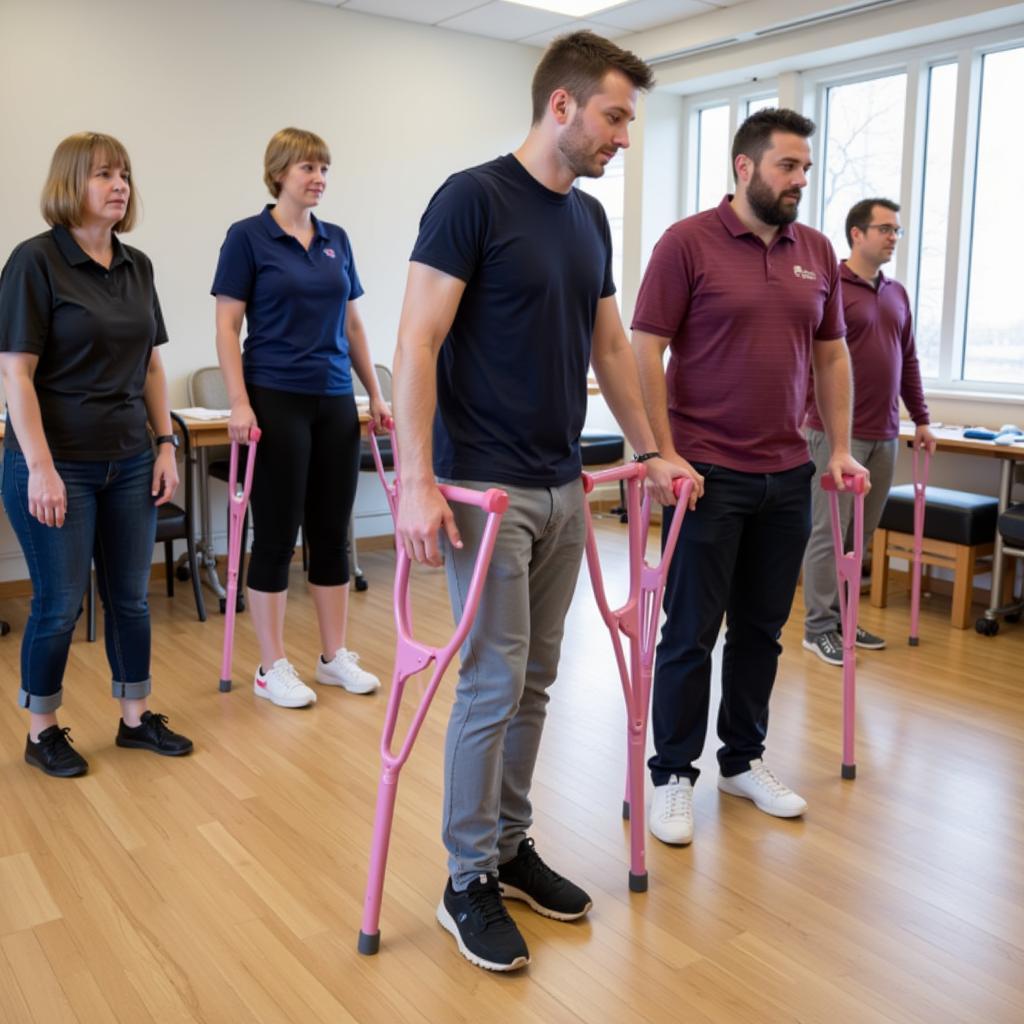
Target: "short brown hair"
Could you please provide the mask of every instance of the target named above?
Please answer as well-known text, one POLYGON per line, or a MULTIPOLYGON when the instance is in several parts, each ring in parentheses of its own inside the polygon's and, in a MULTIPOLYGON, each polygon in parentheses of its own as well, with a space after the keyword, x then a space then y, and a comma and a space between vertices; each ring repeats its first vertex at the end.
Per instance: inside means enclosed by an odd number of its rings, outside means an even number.
POLYGON ((544 115, 549 97, 557 89, 564 88, 579 105, 583 106, 598 89, 606 74, 611 71, 619 71, 637 88, 646 91, 654 85, 653 72, 647 64, 633 53, 592 32, 583 30, 556 38, 548 47, 535 71, 532 83, 533 125, 539 124, 544 115))
MULTIPOLYGON (((69 228, 80 225, 87 185, 97 155, 104 157, 110 165, 120 167, 130 175, 131 165, 127 151, 120 141, 109 135, 93 132, 80 132, 67 137, 59 143, 53 155, 49 171, 41 196, 41 210, 44 220, 52 226, 59 225, 69 228)), ((124 215, 113 227, 114 232, 128 232, 135 225, 140 202, 136 185, 132 180, 124 215)))
POLYGON ((806 139, 814 134, 816 127, 812 120, 788 108, 766 108, 752 114, 742 123, 733 140, 732 153, 732 165, 734 180, 737 180, 736 159, 740 154, 749 157, 755 165, 759 164, 764 153, 771 145, 771 135, 776 132, 796 135, 806 139))
POLYGON ((865 234, 872 220, 874 208, 880 206, 893 212, 900 213, 900 205, 891 199, 880 197, 873 197, 859 201, 849 210, 845 224, 845 233, 848 244, 853 247, 852 231, 855 226, 858 230, 865 234))
POLYGON ((315 133, 292 127, 287 127, 275 133, 267 145, 264 160, 264 181, 271 194, 275 199, 279 197, 281 189, 278 179, 293 164, 306 159, 331 164, 331 157, 329 149, 325 141, 315 133))

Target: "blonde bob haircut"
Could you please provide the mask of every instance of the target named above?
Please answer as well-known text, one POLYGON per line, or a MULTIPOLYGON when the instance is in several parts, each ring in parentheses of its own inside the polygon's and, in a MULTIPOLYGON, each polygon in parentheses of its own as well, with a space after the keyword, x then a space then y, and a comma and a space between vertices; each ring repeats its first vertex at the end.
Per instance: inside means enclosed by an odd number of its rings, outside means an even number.
POLYGON ((279 197, 281 190, 280 179, 291 165, 304 160, 309 160, 330 164, 331 158, 329 148, 323 139, 315 133, 291 127, 287 127, 274 134, 267 146, 264 161, 264 181, 270 193, 275 199, 279 197))
MULTIPOLYGON (((97 159, 131 174, 131 163, 127 152, 120 140, 106 134, 91 132, 81 132, 69 136, 59 143, 53 155, 48 175, 41 195, 41 211, 44 219, 50 226, 61 225, 67 228, 78 226, 81 222, 88 182, 97 159)), ((140 204, 136 186, 132 181, 124 216, 113 227, 114 232, 128 232, 135 225, 140 204)))

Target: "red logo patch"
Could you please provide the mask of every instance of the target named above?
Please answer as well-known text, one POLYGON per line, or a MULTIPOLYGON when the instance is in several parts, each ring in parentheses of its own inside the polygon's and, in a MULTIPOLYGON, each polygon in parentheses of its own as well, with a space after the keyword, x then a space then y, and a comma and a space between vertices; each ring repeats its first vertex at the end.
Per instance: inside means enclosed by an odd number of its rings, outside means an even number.
POLYGON ((323 250, 325 255, 332 259, 336 258, 336 252, 331 248, 326 248, 323 250))

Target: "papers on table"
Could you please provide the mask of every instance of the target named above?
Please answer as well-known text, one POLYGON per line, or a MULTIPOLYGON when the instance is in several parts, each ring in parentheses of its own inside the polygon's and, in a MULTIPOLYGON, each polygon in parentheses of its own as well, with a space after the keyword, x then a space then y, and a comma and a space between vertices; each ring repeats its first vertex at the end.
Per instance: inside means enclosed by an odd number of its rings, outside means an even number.
POLYGON ((205 421, 223 419, 230 417, 230 409, 226 409, 220 410, 201 407, 190 407, 186 408, 174 409, 178 414, 187 419, 205 421))

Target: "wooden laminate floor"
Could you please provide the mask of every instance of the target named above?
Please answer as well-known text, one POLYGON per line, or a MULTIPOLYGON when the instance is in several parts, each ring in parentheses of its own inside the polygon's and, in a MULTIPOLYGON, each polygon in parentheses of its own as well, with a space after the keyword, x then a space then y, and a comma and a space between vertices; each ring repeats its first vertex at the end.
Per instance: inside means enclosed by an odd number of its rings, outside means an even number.
MULTIPOLYGON (((385 898, 380 956, 364 959, 355 952, 370 837, 385 693, 366 698, 320 687, 316 708, 290 712, 253 699, 250 680, 256 652, 248 616, 239 617, 234 692, 217 692, 222 618, 198 624, 187 587, 171 600, 153 586, 155 707, 197 742, 194 756, 176 761, 113 746, 117 716, 102 644, 74 643, 62 717, 92 769, 82 780, 52 780, 22 763, 26 718, 14 702, 26 601, 0 601, 15 633, 0 641, 6 696, 0 704, 0 1021, 20 1024, 186 1022, 702 1022, 922 1022, 1024 1022, 1024 624, 989 639, 948 627, 948 598, 925 600, 919 649, 907 648, 907 600, 897 593, 886 611, 862 607, 862 623, 891 639, 891 649, 859 657, 858 779, 840 781, 840 673, 800 648, 800 606, 782 637, 786 648, 773 702, 767 761, 810 802, 803 821, 779 821, 715 790, 714 737, 710 737, 695 798, 697 837, 689 849, 648 845, 650 890, 638 895, 627 890, 628 835, 620 814, 625 747, 624 708, 607 637, 584 577, 573 605, 534 787, 537 845, 547 860, 589 889, 596 903, 588 920, 566 926, 511 905, 534 955, 531 967, 513 976, 490 975, 465 962, 433 917, 446 875, 439 828, 441 754, 450 687, 443 688, 401 781, 385 898)), ((371 590, 352 597, 351 640, 367 667, 391 681, 391 553, 373 551, 362 558, 371 590)), ((312 607, 296 569, 288 628, 290 656, 309 676, 317 652, 312 607)), ((440 640, 449 622, 442 574, 415 573, 415 608, 428 636, 440 640)), ((606 521, 599 534, 609 566, 622 563, 624 530, 606 521)))

